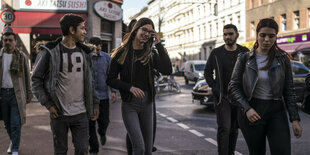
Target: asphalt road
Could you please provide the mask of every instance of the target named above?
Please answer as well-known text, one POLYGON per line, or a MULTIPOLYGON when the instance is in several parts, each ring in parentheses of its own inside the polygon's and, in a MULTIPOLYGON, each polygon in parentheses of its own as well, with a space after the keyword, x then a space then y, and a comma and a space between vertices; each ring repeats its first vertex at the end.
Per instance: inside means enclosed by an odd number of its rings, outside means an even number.
MULTIPOLYGON (((190 91, 194 84, 184 85, 184 79, 176 76, 176 80, 181 84, 182 92, 180 93, 165 91, 159 93, 156 98, 157 114, 157 131, 155 145, 158 149, 153 155, 213 155, 217 154, 216 133, 217 124, 215 115, 212 109, 200 104, 198 102, 192 103, 190 91)), ((22 136, 20 150, 20 155, 53 155, 53 145, 52 136, 49 124, 49 115, 46 109, 37 102, 33 100, 27 107, 27 121, 22 130, 22 136)), ((126 155, 126 145, 125 140, 126 132, 122 120, 120 108, 120 98, 116 103, 110 105, 110 124, 108 129, 106 145, 100 148, 99 155, 126 155)), ((292 155, 306 155, 310 154, 310 116, 300 112, 303 130, 303 136, 297 140, 292 134, 292 155)), ((0 123, 0 155, 5 155, 9 143, 9 139, 3 126, 2 120, 0 123)), ((236 154, 248 154, 245 142, 240 131, 237 143, 236 154)), ((74 148, 70 140, 68 154, 74 154, 73 150, 74 148)), ((71 137, 69 133, 69 139, 71 137)))

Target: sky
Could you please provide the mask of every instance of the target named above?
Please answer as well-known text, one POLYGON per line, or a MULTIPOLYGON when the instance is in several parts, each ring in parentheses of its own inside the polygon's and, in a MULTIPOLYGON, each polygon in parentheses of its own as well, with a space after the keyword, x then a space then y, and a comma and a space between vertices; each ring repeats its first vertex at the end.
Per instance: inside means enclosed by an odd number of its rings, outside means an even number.
POLYGON ((141 9, 147 6, 147 3, 150 1, 148 0, 123 0, 123 6, 122 4, 123 13, 123 17, 124 23, 129 23, 130 21, 129 17, 134 15, 139 12, 140 12, 141 9))

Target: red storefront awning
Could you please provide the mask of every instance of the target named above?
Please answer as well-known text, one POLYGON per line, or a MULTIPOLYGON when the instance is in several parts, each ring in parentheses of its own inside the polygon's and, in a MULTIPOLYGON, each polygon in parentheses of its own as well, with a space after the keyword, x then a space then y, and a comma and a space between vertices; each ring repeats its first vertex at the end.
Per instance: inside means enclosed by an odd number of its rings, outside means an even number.
MULTIPOLYGON (((11 25, 15 33, 25 33, 44 34, 61 34, 61 28, 60 30, 59 20, 67 13, 51 12, 25 12, 17 11, 15 12, 14 13, 16 18, 14 22, 11 25)), ((75 14, 82 16, 87 22, 87 14, 85 13, 81 14, 77 13, 75 14)))

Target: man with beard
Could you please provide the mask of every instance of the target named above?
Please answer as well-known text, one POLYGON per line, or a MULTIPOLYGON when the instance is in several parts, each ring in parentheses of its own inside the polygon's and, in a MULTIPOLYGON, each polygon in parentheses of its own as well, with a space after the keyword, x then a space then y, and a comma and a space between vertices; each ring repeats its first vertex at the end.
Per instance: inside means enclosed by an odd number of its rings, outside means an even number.
POLYGON ((223 38, 226 44, 212 50, 212 51, 208 59, 205 69, 204 75, 207 83, 212 89, 213 96, 215 101, 215 110, 217 118, 218 129, 217 133, 218 151, 219 155, 229 155, 234 154, 236 142, 238 136, 237 115, 237 107, 231 105, 227 97, 227 90, 237 57, 239 53, 249 51, 246 47, 244 47, 235 43, 239 35, 238 31, 235 25, 229 24, 224 26, 223 33, 223 38))

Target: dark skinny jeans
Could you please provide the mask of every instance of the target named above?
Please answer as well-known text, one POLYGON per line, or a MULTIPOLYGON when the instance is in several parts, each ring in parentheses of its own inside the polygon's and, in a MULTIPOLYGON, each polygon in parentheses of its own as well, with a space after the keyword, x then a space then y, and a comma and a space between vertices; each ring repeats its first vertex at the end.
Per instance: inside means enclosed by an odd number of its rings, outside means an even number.
POLYGON ((215 110, 217 118, 217 123, 218 127, 217 132, 218 154, 221 155, 233 155, 235 150, 237 138, 238 138, 238 129, 237 116, 238 108, 229 103, 227 99, 222 99, 222 101, 219 105, 215 105, 215 110))
POLYGON ((132 143, 132 149, 133 155, 151 155, 152 153, 153 139, 153 103, 151 102, 151 98, 147 92, 144 92, 145 96, 144 98, 137 98, 133 96, 131 101, 129 102, 123 102, 122 105, 122 113, 123 121, 127 130, 130 139, 132 143))
POLYGON ((287 115, 282 101, 265 100, 257 99, 252 99, 250 102, 251 107, 260 115, 262 119, 257 121, 253 123, 249 122, 248 118, 247 118, 245 113, 240 112, 238 117, 239 123, 240 128, 242 132, 248 146, 249 152, 250 155, 266 155, 266 136, 269 143, 270 151, 272 155, 291 155, 291 150, 290 133, 287 115))

